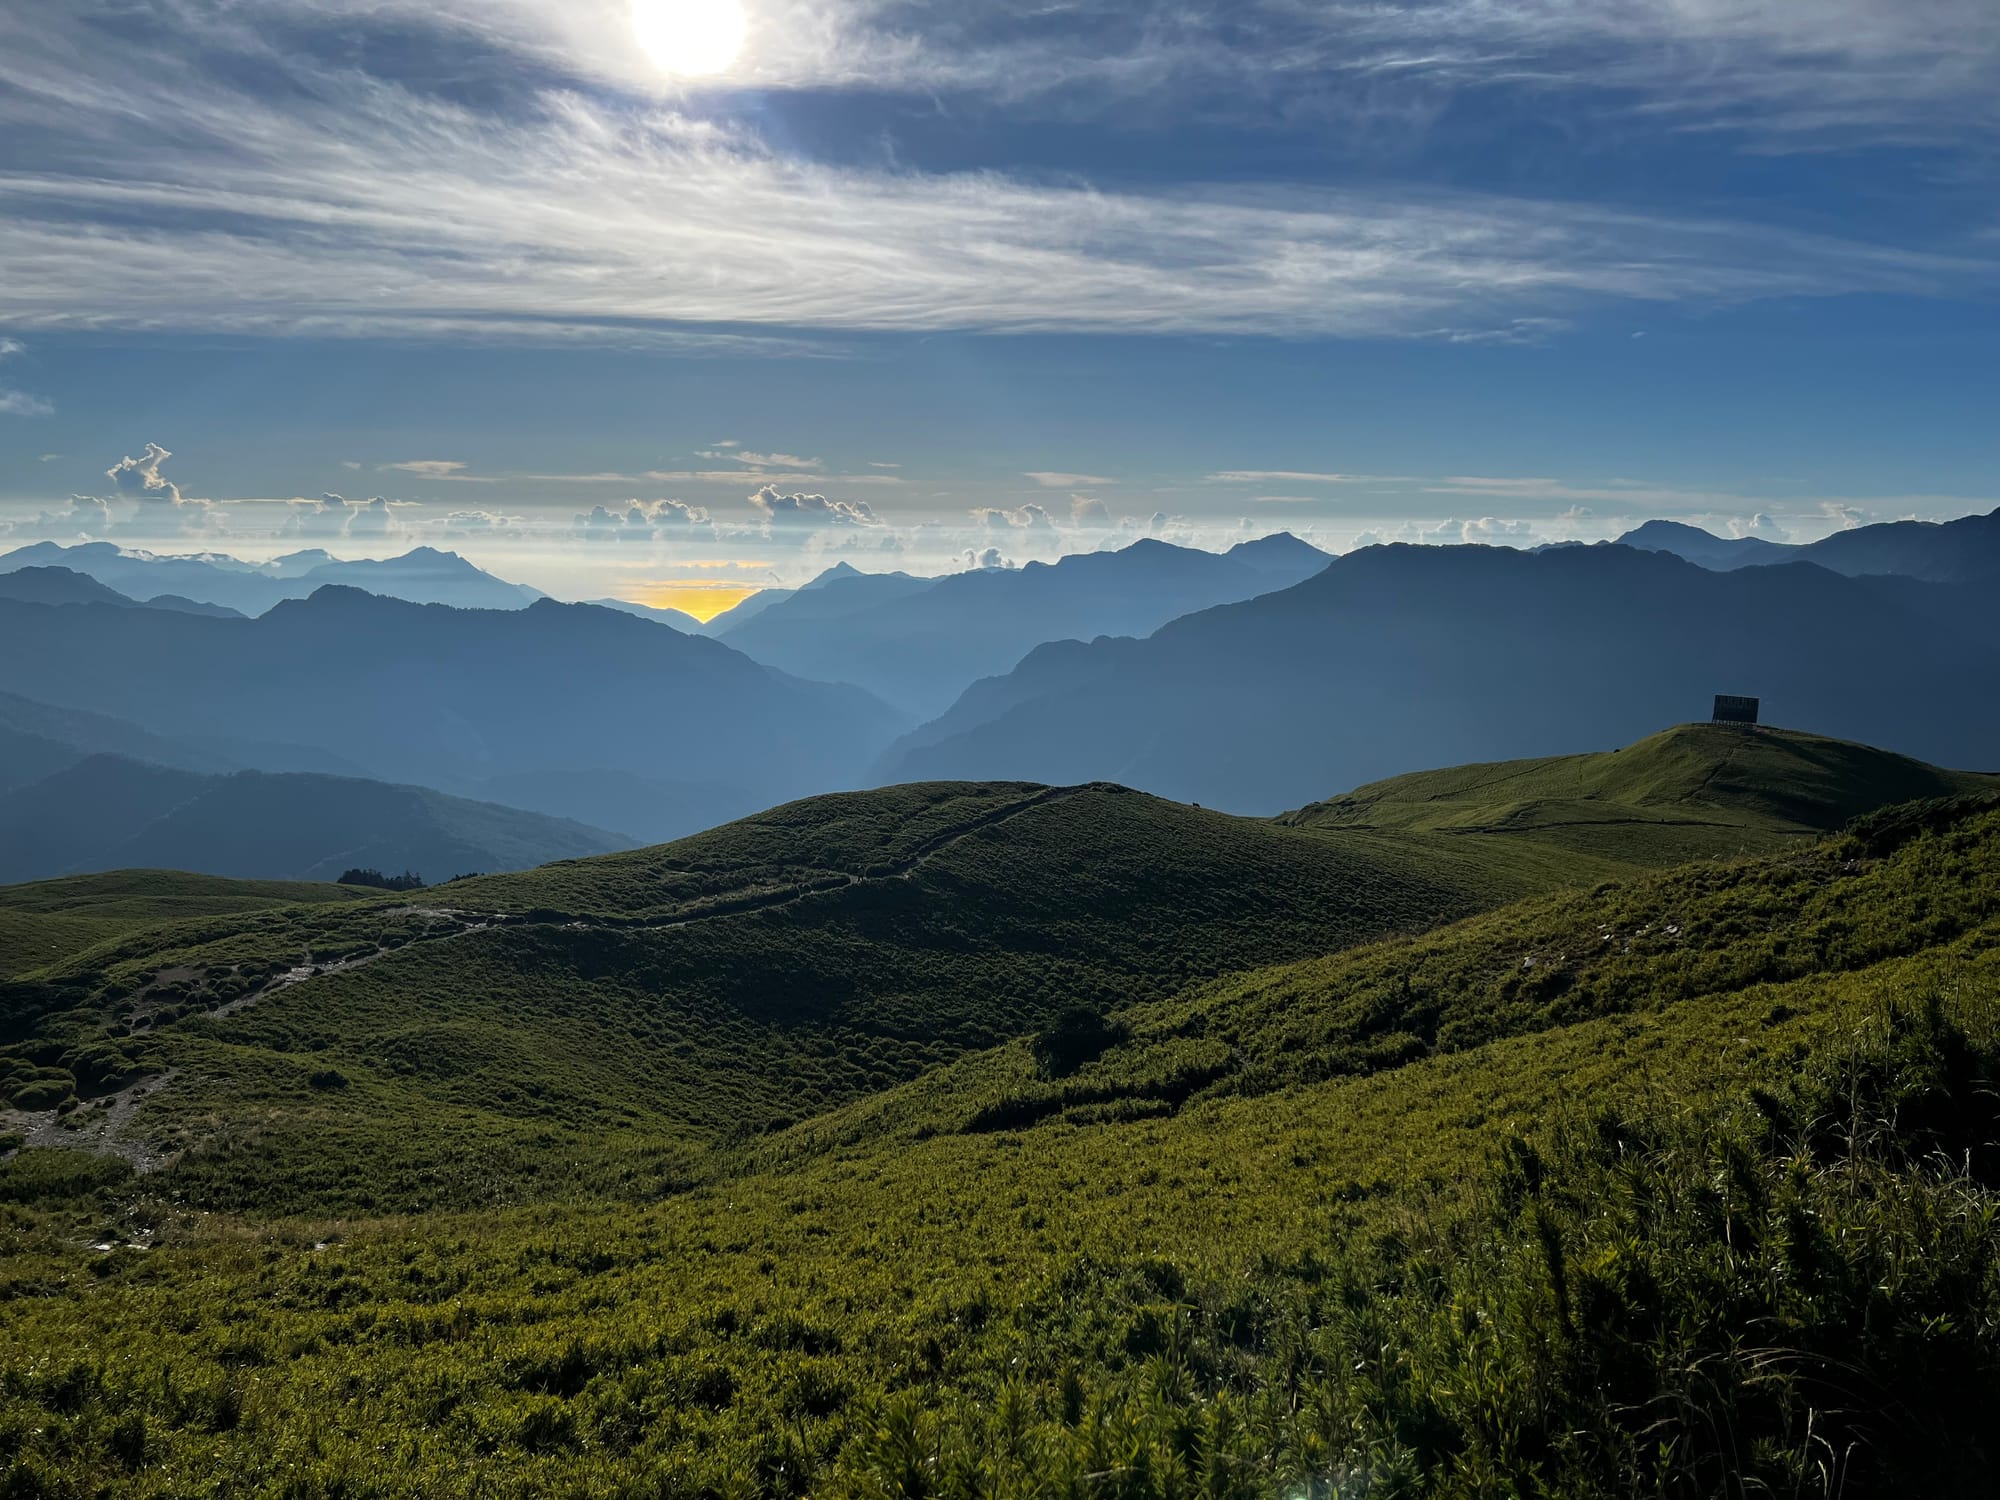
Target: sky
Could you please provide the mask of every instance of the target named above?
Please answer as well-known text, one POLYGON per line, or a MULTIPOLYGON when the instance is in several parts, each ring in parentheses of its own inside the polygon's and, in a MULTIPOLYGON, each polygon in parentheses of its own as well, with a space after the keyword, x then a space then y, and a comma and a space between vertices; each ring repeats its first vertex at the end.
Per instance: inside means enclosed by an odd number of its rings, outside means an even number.
POLYGON ((845 561, 870 570, 1004 566, 1154 535, 1208 547, 1286 529, 1335 551, 1380 540, 1513 542, 1608 538, 1653 515, 1792 541, 1876 519, 1954 517, 2000 504, 2000 7, 1987 0, 1048 0, 11 0, 0 12, 0 544, 88 539, 261 558, 312 545, 355 557, 440 545, 555 594, 711 605, 845 561))

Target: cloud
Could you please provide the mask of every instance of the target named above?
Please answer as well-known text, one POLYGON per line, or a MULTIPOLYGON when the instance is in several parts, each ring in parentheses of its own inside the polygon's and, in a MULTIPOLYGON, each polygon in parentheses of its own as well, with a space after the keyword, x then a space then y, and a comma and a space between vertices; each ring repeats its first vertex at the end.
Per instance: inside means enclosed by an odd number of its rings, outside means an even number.
POLYGON ((750 504, 775 528, 870 526, 877 524, 874 514, 866 503, 841 500, 830 500, 823 495, 801 493, 785 494, 768 484, 750 497, 750 504))
POLYGON ((1119 480, 1098 476, 1051 471, 1031 471, 1024 476, 1042 487, 1057 489, 1084 489, 1116 485, 1119 480))
POLYGON ((1109 511, 1101 499, 1086 495, 1073 495, 1070 501, 1072 520, 1078 528, 1109 528, 1113 523, 1109 511))
POLYGON ((986 571, 999 571, 1016 569, 1017 564, 1005 556, 998 547, 989 547, 981 549, 969 549, 961 555, 963 566, 969 570, 986 571))
POLYGON ((463 472, 469 467, 465 462, 441 460, 412 460, 378 465, 381 470, 403 472, 434 481, 474 482, 491 482, 463 472))
POLYGON ((381 538, 396 534, 400 529, 394 516, 392 504, 385 498, 375 497, 355 506, 347 523, 346 535, 351 538, 381 538))
POLYGON ((764 454, 746 451, 731 453, 703 453, 698 456, 714 458, 733 458, 746 466, 762 469, 795 470, 809 471, 823 469, 823 462, 816 458, 807 458, 781 453, 764 454))
MULTIPOLYGON (((749 131, 575 82, 608 73, 645 92, 614 4, 531 5, 522 0, 273 0, 163 8, 179 28, 98 25, 62 0, 23 0, 0 11, 0 91, 64 149, 16 162, 0 180, 0 249, 11 321, 21 329, 167 329, 790 349, 814 343, 795 331, 1043 331, 1365 337, 1508 329, 1606 302, 1716 305, 1761 298, 1988 288, 2000 274, 1990 254, 1940 255, 1770 227, 1440 189, 1163 185, 1144 191, 983 172, 926 172, 789 155, 749 131), (459 31, 557 70, 504 69, 547 86, 481 105, 361 71, 298 40, 332 15, 361 34, 459 31)), ((1236 88, 1281 89, 1315 77, 1314 57, 1353 79, 1343 45, 1417 72, 1462 49, 1447 19, 1508 48, 1551 38, 1568 24, 1555 0, 1324 9, 1339 20, 1322 28, 1294 0, 1262 0, 1249 27, 1199 5, 1174 33, 1203 45, 1154 62, 1172 76, 1217 49, 1236 88), (1291 29, 1306 32, 1301 54, 1272 40, 1291 29), (1250 56, 1230 30, 1267 42, 1250 56)), ((1715 26, 1718 36, 1783 33, 1792 52, 1853 52, 1842 24, 1867 20, 1886 56, 1964 63, 1996 29, 1975 0, 1933 0, 1974 30, 1972 44, 1915 43, 1884 0, 1831 0, 1840 14, 1806 31, 1768 0, 1759 26, 1715 26)), ((1593 45, 1619 44, 1618 16, 1638 35, 1702 34, 1663 16, 1743 11, 1753 0, 1591 0, 1593 45)), ((800 34, 873 36, 860 52, 893 80, 930 47, 847 6, 800 34)), ((774 16, 759 61, 759 85, 865 75, 817 64, 787 75, 785 28, 774 16)), ((1063 59, 1076 80, 1106 66, 1087 46, 1063 59)), ((1093 476, 1050 476, 1049 488, 1089 488, 1093 476)), ((1525 65, 1496 50, 1485 62, 1497 74, 1525 65)))
POLYGON ((124 456, 105 473, 122 495, 146 504, 163 504, 178 506, 188 503, 179 486, 161 473, 162 466, 173 454, 156 443, 147 442, 141 457, 124 456))
MULTIPOLYGON (((48 417, 54 414, 55 408, 49 401, 26 392, 9 388, 0 388, 0 415, 34 418, 48 417)), ((13 338, 0 338, 0 362, 26 353, 25 346, 13 338)))
POLYGON ((1738 538, 1751 538, 1783 544, 1789 540, 1788 532, 1768 515, 1760 512, 1749 517, 1732 519, 1729 526, 1731 535, 1738 538))
MULTIPOLYGON (((302 539, 324 540, 340 538, 379 539, 406 534, 409 530, 395 515, 398 504, 380 496, 358 502, 333 492, 314 500, 295 500, 288 503, 288 514, 279 534, 302 539)), ((458 532, 472 529, 460 520, 455 527, 458 532)), ((465 516, 482 513, 454 513, 453 521, 465 516)), ((446 529, 454 529, 449 521, 446 529)))
POLYGON ((977 508, 970 512, 976 522, 986 529, 996 531, 1025 530, 1055 531, 1055 521, 1050 512, 1042 506, 1033 503, 1011 509, 989 507, 977 508))
POLYGON ((574 518, 572 533, 586 541, 607 542, 650 542, 666 535, 712 529, 711 515, 707 510, 671 498, 652 502, 630 501, 621 512, 601 505, 574 518))
POLYGON ((98 497, 77 495, 69 497, 63 509, 49 510, 9 523, 0 523, 0 535, 67 542, 106 539, 114 533, 115 523, 107 501, 98 497))
POLYGON ((1339 485, 1370 483, 1403 483, 1414 482, 1404 477, 1289 470, 1224 470, 1207 475, 1209 482, 1228 484, 1266 484, 1289 483, 1339 485))
POLYGON ((48 417, 54 414, 55 407, 47 400, 19 390, 0 388, 0 415, 5 415, 32 418, 48 417))
POLYGON ((1402 543, 1422 545, 1530 545, 1537 540, 1534 523, 1523 519, 1486 516, 1472 519, 1448 519, 1432 522, 1409 522, 1399 527, 1364 531, 1354 539, 1353 548, 1402 543))

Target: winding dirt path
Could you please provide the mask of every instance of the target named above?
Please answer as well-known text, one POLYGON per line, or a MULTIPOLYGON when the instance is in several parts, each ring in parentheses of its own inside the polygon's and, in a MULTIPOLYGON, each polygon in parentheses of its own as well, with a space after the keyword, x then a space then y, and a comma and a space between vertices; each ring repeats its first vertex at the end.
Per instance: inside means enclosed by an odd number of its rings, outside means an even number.
POLYGON ((663 932, 726 919, 779 910, 833 892, 912 879, 925 865, 965 840, 1002 825, 1029 812, 1095 790, 1095 783, 1071 787, 1049 788, 942 831, 921 842, 892 867, 867 874, 849 873, 741 897, 724 897, 697 910, 650 918, 603 918, 533 919, 519 914, 470 912, 446 907, 397 907, 389 915, 420 915, 449 926, 447 931, 428 932, 403 944, 324 963, 301 964, 205 1014, 222 1019, 296 985, 366 967, 393 954, 501 928, 543 927, 570 932, 663 932))

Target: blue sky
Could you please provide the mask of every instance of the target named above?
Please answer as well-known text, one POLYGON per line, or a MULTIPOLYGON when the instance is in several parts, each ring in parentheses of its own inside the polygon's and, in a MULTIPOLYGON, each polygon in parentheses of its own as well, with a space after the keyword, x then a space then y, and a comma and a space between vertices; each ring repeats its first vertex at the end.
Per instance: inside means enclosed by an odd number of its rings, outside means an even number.
POLYGON ((20 0, 0 16, 0 518, 10 540, 99 536, 162 549, 385 551, 427 540, 578 597, 688 578, 790 582, 836 559, 927 571, 1166 535, 1209 545, 1285 527, 1337 548, 1374 538, 1527 540, 1611 535, 1652 514, 1802 539, 1863 519, 1956 515, 2000 504, 1994 348, 2000 347, 2000 6, 1973 0, 1431 0, 1418 4, 1187 0, 1166 4, 742 0, 743 46, 721 73, 688 78, 638 44, 635 23, 713 22, 734 0, 24 0, 20 0))

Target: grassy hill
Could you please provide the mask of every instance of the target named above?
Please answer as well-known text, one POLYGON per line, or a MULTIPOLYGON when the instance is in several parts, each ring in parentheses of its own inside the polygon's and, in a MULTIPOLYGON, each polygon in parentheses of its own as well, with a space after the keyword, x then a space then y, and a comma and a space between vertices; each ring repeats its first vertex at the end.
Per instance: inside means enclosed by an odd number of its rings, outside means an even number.
POLYGON ((176 872, 139 870, 73 877, 24 885, 0 886, 0 981, 12 980, 115 940, 196 918, 226 918, 293 905, 342 905, 379 896, 377 892, 332 884, 242 881, 176 872))
POLYGON ((214 1205, 381 1210, 497 1201, 682 1178, 690 1152, 769 1131, 904 1081, 943 1061, 1035 1030, 1072 1005, 1100 1013, 1274 958, 1300 958, 1478 910, 1481 899, 1315 835, 1171 804, 1117 788, 933 785, 810 800, 670 846, 437 887, 414 898, 196 922, 102 946, 40 971, 17 1003, 15 1057, 32 1064, 39 1098, 70 1066, 80 1097, 119 1095, 138 1079, 173 1074, 132 1128, 154 1149, 182 1151, 181 1190, 214 1205))
POLYGON ((1427 849, 1460 843, 1504 859, 1506 846, 1546 846, 1607 875, 1725 852, 1760 854, 1797 838, 1827 833, 1874 809, 1898 803, 2000 790, 2000 776, 1950 771, 1872 747, 1795 731, 1687 723, 1614 751, 1464 766, 1389 778, 1282 817, 1287 826, 1344 832, 1363 830, 1425 836, 1427 849))
MULTIPOLYGON (((125 1099, 144 1080, 170 1076, 135 1118, 100 1113, 138 1152, 178 1156, 181 1191, 213 1207, 382 1212, 674 1185, 702 1154, 843 1109, 970 1053, 1048 1029, 1067 1013, 1096 1018, 1180 996, 1207 980, 1422 932, 1516 898, 1686 857, 1771 848, 1889 795, 1972 788, 1970 779, 1832 741, 1687 728, 1609 756, 1415 777, 1275 821, 1234 818, 1112 787, 936 783, 809 799, 666 846, 450 883, 417 896, 187 921, 47 960, 0 999, 19 1083, 37 1101, 125 1099), (1579 854, 1574 808, 1619 827, 1618 844, 1579 854)), ((1180 1062, 1134 1064, 1145 1086, 1098 1102, 1150 1110, 1275 1062, 1244 1041, 1221 1066, 1213 1046, 1169 1050, 1180 1062)), ((1384 1027, 1371 1055, 1435 1049, 1455 1028, 1433 1016, 1384 1027)), ((1060 1091, 1016 1104, 1030 1113, 1079 1102, 1060 1091)))
MULTIPOLYGON (((559 1494, 1330 1494, 1364 1481, 1370 1494, 1969 1493, 1992 1485, 1982 1411, 2000 1396, 1996 1285, 2000 813, 1976 799, 1918 805, 1822 843, 1548 895, 1438 931, 1179 987, 1145 951, 1186 920, 1167 908, 1125 946, 1061 956, 1136 976, 1097 1057, 1049 1064, 1052 1023, 769 1135, 685 1150, 676 1182, 572 1170, 633 1160, 617 1129, 544 1128, 539 1157, 572 1185, 562 1201, 418 1216, 272 1218, 296 1198, 275 1174, 230 1214, 190 1213, 220 1169, 283 1143, 294 1166, 318 1170, 282 1125, 290 1100, 252 1091, 226 1142, 142 1180, 79 1153, 27 1152, 0 1171, 0 1424, 11 1485, 28 1493, 559 1494)), ((1067 866, 1047 851, 1135 818, 1170 848, 1207 829, 1199 815, 1134 795, 957 789, 909 792, 889 874, 918 893, 884 931, 923 931, 924 896, 950 888, 964 967, 1018 836, 1058 908, 1085 875, 1121 889, 1089 842, 1067 866), (981 826, 939 846, 967 811, 981 826)), ((283 1030, 231 1031, 287 1012, 284 994, 224 1019, 182 1023, 207 1049, 180 1055, 187 1072, 350 1066, 310 1034, 325 1013, 370 1019, 347 987, 399 958, 295 989, 283 1030)), ((521 895, 600 901, 599 864, 629 893, 674 878, 657 854, 594 862, 542 877, 521 895)), ((814 902, 855 899, 856 886, 676 931, 750 925, 762 953, 820 927, 814 902)), ((852 876, 869 849, 861 802, 833 824, 805 868, 852 876)), ((326 1129, 388 1103, 388 1069, 327 1092, 326 1129)), ((409 958, 500 939, 563 943, 557 922, 421 946, 409 958)), ((1249 900, 1207 914, 1217 953, 1251 920, 1249 900)), ((403 1020, 433 1019, 444 994, 405 990, 403 1020)), ((468 1006, 494 975, 477 963, 452 972, 468 1006)), ((173 933, 187 951, 228 941, 219 924, 173 933)), ((1327 841, 1277 829, 1300 862, 1327 841)), ((653 909, 671 917, 704 897, 673 891, 653 909)))

